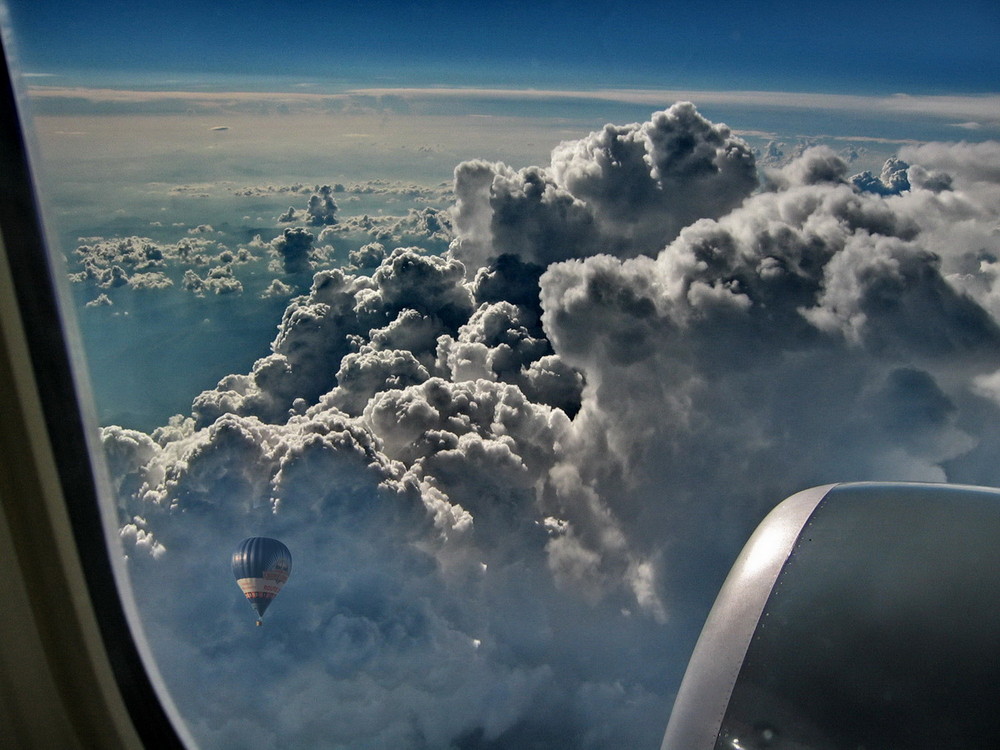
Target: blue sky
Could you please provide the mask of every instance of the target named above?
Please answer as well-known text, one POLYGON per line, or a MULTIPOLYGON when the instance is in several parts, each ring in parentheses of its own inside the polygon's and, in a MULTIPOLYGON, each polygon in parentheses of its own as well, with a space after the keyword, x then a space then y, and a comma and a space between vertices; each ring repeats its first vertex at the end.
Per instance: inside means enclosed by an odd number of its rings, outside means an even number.
POLYGON ((21 50, 28 71, 109 74, 120 82, 135 82, 135 76, 177 75, 290 77, 331 81, 372 78, 399 82, 516 85, 640 86, 888 93, 993 92, 1000 86, 1000 63, 994 49, 1000 33, 1000 11, 994 2, 952 3, 910 2, 807 4, 789 2, 643 3, 517 2, 461 3, 450 0, 424 3, 380 2, 311 8, 305 4, 262 1, 145 3, 114 0, 80 3, 67 0, 11 1, 14 24, 22 31, 21 50))

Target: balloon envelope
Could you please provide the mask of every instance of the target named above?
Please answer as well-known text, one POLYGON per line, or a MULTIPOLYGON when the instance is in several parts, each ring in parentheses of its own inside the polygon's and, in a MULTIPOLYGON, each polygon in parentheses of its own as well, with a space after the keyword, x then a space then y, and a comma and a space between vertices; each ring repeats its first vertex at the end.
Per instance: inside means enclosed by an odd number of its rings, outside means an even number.
POLYGON ((283 543, 275 539, 264 537, 250 537, 240 542, 232 556, 232 570, 239 586, 259 616, 263 615, 290 575, 292 560, 289 550, 283 543))

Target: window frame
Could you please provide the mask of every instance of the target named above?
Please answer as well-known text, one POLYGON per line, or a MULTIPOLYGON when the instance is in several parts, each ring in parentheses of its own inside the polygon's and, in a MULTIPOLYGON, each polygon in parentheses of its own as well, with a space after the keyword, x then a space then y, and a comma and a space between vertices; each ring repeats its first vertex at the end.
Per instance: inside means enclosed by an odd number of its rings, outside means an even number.
POLYGON ((6 27, 0 45, 0 287, 0 549, 5 606, 0 611, 0 721, 13 746, 106 748, 193 747, 163 686, 142 636, 122 560, 112 560, 118 542, 112 509, 101 506, 103 471, 97 451, 95 421, 85 409, 88 400, 78 355, 71 348, 70 320, 61 307, 56 259, 49 252, 31 163, 30 126, 6 27))

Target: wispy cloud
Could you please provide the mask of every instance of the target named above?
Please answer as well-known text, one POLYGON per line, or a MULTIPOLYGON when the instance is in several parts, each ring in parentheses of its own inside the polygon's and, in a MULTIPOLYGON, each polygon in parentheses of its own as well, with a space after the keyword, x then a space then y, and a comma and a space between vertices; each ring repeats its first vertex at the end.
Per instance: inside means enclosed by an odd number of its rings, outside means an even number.
POLYGON ((518 101, 589 100, 661 107, 673 101, 693 101, 702 106, 713 105, 835 112, 864 112, 872 114, 924 116, 966 120, 982 125, 1000 125, 1000 93, 979 95, 909 95, 903 93, 885 96, 769 91, 725 91, 702 89, 601 89, 591 90, 457 87, 359 88, 333 93, 318 93, 298 91, 231 91, 221 92, 176 90, 161 91, 33 85, 29 87, 30 96, 40 99, 82 99, 97 103, 131 103, 136 104, 179 100, 203 107, 241 107, 254 102, 309 108, 364 98, 394 98, 406 101, 461 100, 482 99, 518 101))
POLYGON ((351 93, 381 96, 460 98, 482 97, 517 100, 563 99, 590 99, 659 106, 668 101, 689 100, 702 105, 740 105, 750 107, 801 109, 835 111, 862 111, 888 113, 930 115, 952 118, 959 115, 995 121, 1000 120, 1000 94, 923 96, 896 94, 889 96, 873 96, 798 92, 689 89, 602 89, 589 91, 481 88, 385 88, 356 90, 351 93))

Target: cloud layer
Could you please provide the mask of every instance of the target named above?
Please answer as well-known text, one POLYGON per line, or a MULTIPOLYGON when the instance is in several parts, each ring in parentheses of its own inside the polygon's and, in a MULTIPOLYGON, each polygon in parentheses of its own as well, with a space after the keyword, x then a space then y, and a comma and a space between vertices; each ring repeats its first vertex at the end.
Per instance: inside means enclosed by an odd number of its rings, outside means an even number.
MULTIPOLYGON (((148 435, 119 427, 104 428, 104 443, 118 492, 122 530, 147 628, 175 696, 205 747, 596 748, 656 746, 694 638, 729 565, 754 525, 776 501, 811 484, 854 479, 908 479, 996 484, 1000 364, 997 209, 1000 205, 1000 144, 934 144, 908 149, 876 176, 850 176, 843 158, 821 146, 761 175, 747 145, 682 102, 640 124, 612 126, 554 148, 549 166, 518 169, 480 160, 457 165, 452 214, 415 217, 425 237, 446 228, 455 239, 441 256, 408 246, 370 245, 350 258, 354 268, 318 270, 307 293, 290 301, 271 347, 247 373, 232 374, 194 400, 193 409, 148 435), (226 570, 230 548, 251 533, 277 536, 293 551, 296 572, 258 630, 226 570)), ((310 263, 311 231, 291 226, 269 246, 288 272, 310 263)), ((114 286, 114 263, 93 263, 92 277, 114 286)), ((141 245, 128 251, 137 272, 149 256, 141 245)))

